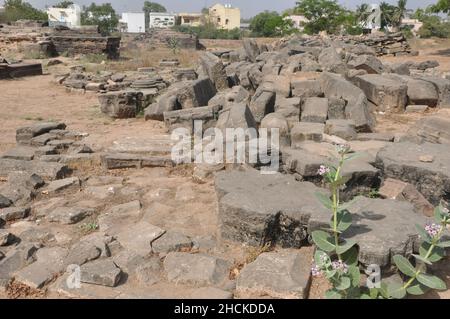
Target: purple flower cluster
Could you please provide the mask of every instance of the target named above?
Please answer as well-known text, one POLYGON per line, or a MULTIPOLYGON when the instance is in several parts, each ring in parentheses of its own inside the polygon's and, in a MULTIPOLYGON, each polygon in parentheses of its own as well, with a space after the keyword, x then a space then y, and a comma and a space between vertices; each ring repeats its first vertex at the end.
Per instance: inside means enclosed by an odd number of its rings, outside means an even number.
POLYGON ((337 260, 339 261, 333 261, 332 264, 332 268, 335 270, 342 271, 343 273, 347 273, 348 271, 348 265, 344 262, 341 260, 337 260))
POLYGON ((442 229, 442 226, 437 224, 433 224, 435 223, 431 224, 427 224, 425 227, 425 231, 430 235, 428 236, 434 237, 438 235, 438 233, 440 233, 442 229))
POLYGON ((317 277, 321 275, 322 273, 322 272, 319 266, 317 265, 313 265, 311 269, 311 272, 312 276, 317 277))
POLYGON ((326 166, 323 165, 322 164, 318 170, 318 174, 322 176, 326 174, 330 173, 330 168, 326 166))

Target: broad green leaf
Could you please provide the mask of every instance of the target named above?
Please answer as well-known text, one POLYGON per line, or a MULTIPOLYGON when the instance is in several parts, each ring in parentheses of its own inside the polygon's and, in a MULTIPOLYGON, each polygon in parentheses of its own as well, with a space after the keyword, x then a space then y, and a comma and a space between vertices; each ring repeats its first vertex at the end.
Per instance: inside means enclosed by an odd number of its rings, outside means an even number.
POLYGON ((335 289, 339 290, 340 291, 348 289, 351 285, 351 281, 349 277, 343 276, 335 280, 331 280, 334 285, 335 289))
POLYGON ((431 242, 431 238, 422 226, 416 224, 416 229, 417 229, 420 236, 423 241, 427 242, 431 242))
POLYGON ((345 157, 345 160, 348 161, 355 159, 361 156, 363 154, 359 152, 355 152, 357 153, 350 154, 350 155, 345 157))
POLYGON ((389 296, 388 285, 384 282, 382 281, 380 284, 380 288, 378 289, 381 295, 386 299, 387 299, 391 296, 389 296))
POLYGON ((353 265, 357 265, 358 263, 358 250, 356 246, 354 246, 349 250, 342 254, 341 255, 342 260, 348 265, 350 266, 353 265))
POLYGON ((326 261, 324 262, 321 257, 323 255, 327 256, 326 260, 328 260, 328 257, 326 253, 320 250, 316 250, 315 255, 314 253, 314 258, 315 264, 319 266, 319 267, 323 267, 326 263, 326 261))
POLYGON ((447 288, 445 282, 443 281, 439 278, 438 277, 426 274, 421 273, 417 275, 417 279, 419 282, 427 287, 438 290, 446 290, 447 288))
MULTIPOLYGON (((445 255, 445 251, 443 248, 439 247, 433 247, 432 252, 427 259, 431 262, 434 263, 442 259, 445 255)), ((428 242, 423 242, 419 249, 419 253, 421 257, 425 258, 431 246, 428 242)))
POLYGON ((316 192, 315 195, 318 200, 323 204, 323 206, 329 209, 331 209, 333 206, 333 204, 329 196, 325 194, 320 192, 316 192))
POLYGON ((331 252, 335 250, 335 246, 333 243, 333 239, 328 233, 318 230, 320 231, 314 231, 312 234, 312 238, 315 244, 322 250, 326 252, 331 252))
POLYGON ((342 299, 342 297, 340 293, 338 291, 334 290, 329 290, 325 293, 325 297, 328 299, 342 299))
POLYGON ((439 242, 437 246, 438 246, 442 248, 449 248, 450 246, 450 241, 442 241, 444 242, 439 242))
POLYGON ((359 267, 355 266, 349 266, 348 270, 348 274, 350 277, 352 286, 357 287, 359 287, 360 284, 360 280, 361 276, 359 267))
POLYGON ((407 293, 418 296, 421 295, 425 294, 427 292, 428 288, 420 283, 416 280, 415 280, 412 285, 407 288, 407 293))
POLYGON ((378 297, 379 291, 378 289, 374 288, 373 288, 369 290, 370 298, 372 299, 376 299, 378 297))
POLYGON ((394 262, 400 271, 404 274, 410 277, 414 277, 416 273, 416 270, 412 264, 404 257, 400 255, 395 255, 393 258, 394 262))
POLYGON ((349 228, 352 224, 352 215, 346 210, 342 210, 337 213, 337 229, 341 232, 343 232, 349 228))
POLYGON ((369 295, 367 294, 366 294, 362 294, 360 298, 361 299, 374 299, 377 297, 373 298, 369 295))
POLYGON ((426 263, 424 264, 432 265, 432 263, 419 255, 413 254, 412 255, 413 257, 420 261, 426 263))
POLYGON ((334 270, 329 270, 325 272, 325 275, 327 279, 330 279, 336 275, 337 271, 338 270, 336 270, 332 269, 334 270))
POLYGON ((347 240, 345 241, 337 247, 336 248, 336 253, 338 254, 342 254, 344 253, 353 247, 356 243, 355 241, 351 240, 347 240))
POLYGON ((349 175, 345 175, 347 176, 341 176, 335 183, 335 185, 339 187, 346 184, 351 178, 353 176, 349 175))
POLYGON ((441 207, 442 206, 439 206, 435 208, 434 213, 434 217, 436 222, 440 224, 442 222, 443 218, 443 213, 441 207))
POLYGON ((406 295, 406 290, 401 283, 390 283, 389 285, 388 283, 387 289, 389 296, 395 299, 403 299, 406 295))

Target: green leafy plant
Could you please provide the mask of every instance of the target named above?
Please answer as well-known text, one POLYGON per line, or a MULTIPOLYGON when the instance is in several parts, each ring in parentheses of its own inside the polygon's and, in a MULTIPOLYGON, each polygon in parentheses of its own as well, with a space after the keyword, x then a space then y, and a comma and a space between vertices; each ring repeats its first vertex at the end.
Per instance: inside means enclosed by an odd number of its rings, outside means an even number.
POLYGON ((332 215, 329 227, 312 232, 312 239, 317 248, 314 257, 314 264, 311 271, 313 276, 325 275, 333 287, 326 292, 326 297, 334 299, 353 298, 376 299, 401 299, 409 295, 422 295, 430 289, 447 290, 446 283, 439 278, 427 273, 427 266, 439 261, 445 256, 445 248, 450 247, 450 241, 443 239, 443 234, 450 222, 450 215, 448 210, 441 206, 437 207, 435 211, 435 223, 424 226, 416 225, 423 242, 420 247, 418 255, 411 255, 415 260, 415 267, 406 257, 399 255, 395 255, 392 260, 406 279, 404 283, 391 283, 381 282, 378 288, 370 288, 360 286, 361 277, 358 262, 358 252, 355 241, 342 239, 341 235, 352 225, 352 215, 347 209, 350 203, 342 204, 339 197, 340 191, 349 178, 342 176, 342 169, 345 162, 354 158, 358 154, 351 154, 349 146, 338 146, 337 151, 339 155, 337 166, 320 166, 318 172, 330 186, 331 196, 321 193, 317 193, 317 197, 327 209, 331 211, 332 215))
POLYGON ((180 49, 180 44, 178 39, 174 37, 171 37, 168 41, 168 45, 174 55, 177 55, 179 53, 180 49))

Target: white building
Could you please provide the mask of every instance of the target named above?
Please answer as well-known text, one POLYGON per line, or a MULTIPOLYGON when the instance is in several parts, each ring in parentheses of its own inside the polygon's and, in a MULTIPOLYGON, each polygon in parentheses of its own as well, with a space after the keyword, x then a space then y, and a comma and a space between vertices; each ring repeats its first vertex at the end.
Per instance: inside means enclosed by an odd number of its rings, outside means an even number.
POLYGON ((150 12, 149 15, 149 28, 170 28, 174 26, 176 21, 176 17, 175 14, 170 13, 166 13, 150 12))
POLYGON ((291 15, 284 18, 286 20, 291 20, 293 23, 293 27, 303 32, 304 28, 303 24, 309 22, 309 20, 303 16, 301 15, 291 15))
POLYGON ((75 4, 65 8, 59 8, 51 7, 47 9, 49 25, 50 26, 64 25, 70 28, 76 28, 81 26, 81 7, 75 4))
POLYGON ((120 21, 120 23, 124 24, 124 30, 125 32, 134 33, 144 33, 145 31, 145 13, 141 12, 124 12, 120 21))

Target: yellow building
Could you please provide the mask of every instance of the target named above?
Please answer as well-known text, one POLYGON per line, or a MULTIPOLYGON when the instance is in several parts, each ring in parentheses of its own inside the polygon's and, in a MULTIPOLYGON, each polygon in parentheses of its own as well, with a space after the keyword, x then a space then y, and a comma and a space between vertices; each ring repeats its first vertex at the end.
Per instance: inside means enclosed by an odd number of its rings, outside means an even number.
POLYGON ((222 29, 231 30, 236 28, 240 28, 240 24, 241 16, 239 8, 235 8, 230 5, 217 4, 209 8, 209 17, 212 22, 217 25, 217 27, 222 29))
POLYGON ((204 24, 204 15, 201 13, 178 13, 177 16, 178 20, 177 24, 180 25, 187 26, 196 27, 200 26, 204 24))

